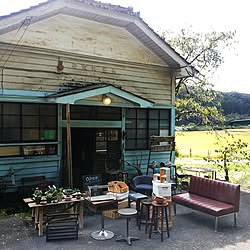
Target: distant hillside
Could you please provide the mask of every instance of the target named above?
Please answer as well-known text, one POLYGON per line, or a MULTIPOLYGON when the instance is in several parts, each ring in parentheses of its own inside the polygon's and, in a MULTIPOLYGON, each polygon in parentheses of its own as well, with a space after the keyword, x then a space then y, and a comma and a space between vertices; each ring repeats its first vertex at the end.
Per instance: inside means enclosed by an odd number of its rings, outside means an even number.
POLYGON ((227 92, 222 92, 222 98, 221 102, 222 108, 224 112, 225 117, 229 120, 237 119, 242 118, 250 118, 250 94, 240 93, 236 92, 232 92, 226 93, 227 92))

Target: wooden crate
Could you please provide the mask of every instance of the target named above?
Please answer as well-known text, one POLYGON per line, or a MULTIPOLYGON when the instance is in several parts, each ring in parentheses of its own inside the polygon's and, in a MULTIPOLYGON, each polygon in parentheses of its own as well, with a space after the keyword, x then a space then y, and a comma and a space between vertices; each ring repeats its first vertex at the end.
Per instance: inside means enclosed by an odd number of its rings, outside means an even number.
POLYGON ((119 218, 118 210, 119 209, 126 208, 128 207, 128 199, 124 199, 126 200, 119 201, 118 204, 118 209, 114 209, 112 210, 103 211, 103 215, 106 217, 113 219, 115 219, 119 218))

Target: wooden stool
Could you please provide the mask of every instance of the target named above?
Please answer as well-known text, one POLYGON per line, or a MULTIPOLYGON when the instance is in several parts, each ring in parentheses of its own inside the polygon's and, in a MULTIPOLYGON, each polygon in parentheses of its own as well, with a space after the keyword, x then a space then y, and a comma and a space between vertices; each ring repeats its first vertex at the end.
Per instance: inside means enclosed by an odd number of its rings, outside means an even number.
POLYGON ((145 223, 145 233, 147 233, 148 227, 148 226, 150 223, 150 209, 152 206, 152 200, 143 200, 142 199, 141 204, 139 215, 138 225, 139 231, 141 228, 141 224, 144 223, 145 223), (142 221, 142 217, 145 216, 145 221, 142 221))
POLYGON ((157 203, 156 201, 152 201, 153 208, 151 221, 149 234, 149 238, 151 238, 152 230, 153 225, 155 229, 154 233, 155 232, 160 232, 161 236, 161 243, 163 240, 163 234, 164 230, 163 227, 164 217, 165 215, 165 219, 167 232, 168 238, 169 236, 169 229, 168 220, 168 216, 167 212, 168 202, 166 201, 161 204, 157 203), (160 229, 158 223, 158 222, 158 218, 160 221, 160 229))
POLYGON ((127 241, 128 245, 131 245, 133 240, 140 240, 136 237, 130 236, 129 233, 129 222, 130 218, 135 217, 137 214, 137 210, 132 208, 126 208, 122 209, 119 209, 118 212, 121 216, 126 218, 127 219, 126 236, 120 236, 115 240, 118 241, 127 241))

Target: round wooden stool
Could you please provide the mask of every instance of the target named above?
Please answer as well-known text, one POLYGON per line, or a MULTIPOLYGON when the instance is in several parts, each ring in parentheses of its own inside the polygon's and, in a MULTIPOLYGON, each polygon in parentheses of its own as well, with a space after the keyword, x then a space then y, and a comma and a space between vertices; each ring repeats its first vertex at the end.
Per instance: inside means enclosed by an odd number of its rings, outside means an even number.
POLYGON ((130 218, 135 217, 136 217, 137 213, 137 210, 132 208, 126 208, 122 209, 119 209, 118 212, 121 216, 126 218, 127 222, 126 231, 126 236, 120 236, 115 240, 118 241, 127 241, 128 245, 131 245, 133 240, 140 240, 136 237, 130 236, 129 233, 129 222, 130 218))
POLYGON ((168 202, 166 201, 162 203, 157 203, 156 201, 152 201, 152 204, 153 208, 151 221, 149 234, 149 238, 151 238, 152 232, 152 228, 154 225, 154 232, 159 232, 161 235, 161 241, 163 241, 163 234, 164 230, 163 226, 164 218, 165 216, 166 229, 168 237, 169 237, 169 229, 168 220, 168 216, 167 212, 168 202), (160 226, 159 228, 158 222, 160 222, 160 226))
POLYGON ((139 214, 138 227, 140 231, 141 227, 141 224, 144 223, 145 223, 145 233, 147 233, 148 227, 149 224, 150 226, 150 209, 152 206, 152 200, 148 200, 150 199, 146 200, 142 200, 141 202, 141 205, 139 214), (143 222, 143 217, 145 217, 145 219, 143 222))

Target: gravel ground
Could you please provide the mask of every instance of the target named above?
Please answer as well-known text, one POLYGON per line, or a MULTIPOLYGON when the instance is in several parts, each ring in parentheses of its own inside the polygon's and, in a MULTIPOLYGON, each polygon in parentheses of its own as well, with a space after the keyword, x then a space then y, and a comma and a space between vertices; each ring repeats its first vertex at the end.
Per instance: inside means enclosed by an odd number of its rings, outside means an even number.
POLYGON ((200 249, 204 250, 209 249, 225 249, 250 250, 250 221, 249 217, 250 209, 250 192, 241 192, 241 200, 240 211, 237 220, 237 228, 233 227, 233 216, 229 215, 219 219, 219 225, 218 232, 214 232, 214 217, 185 208, 177 205, 177 215, 173 217, 173 227, 170 232, 170 238, 165 237, 161 243, 159 234, 153 234, 151 239, 148 239, 148 235, 144 233, 144 226, 140 232, 136 226, 135 219, 131 220, 130 234, 134 236, 139 237, 140 241, 134 241, 130 247, 124 242, 116 242, 115 238, 125 232, 126 220, 122 218, 114 220, 105 217, 105 228, 114 232, 115 236, 113 239, 105 241, 98 241, 94 240, 90 237, 90 233, 100 228, 100 215, 88 215, 84 216, 84 229, 79 231, 79 240, 64 240, 54 241, 46 243, 45 236, 39 238, 30 218, 22 219, 18 217, 13 217, 0 220, 0 249, 9 250, 47 249, 51 250, 82 249, 86 250, 103 249, 170 249, 200 249))

